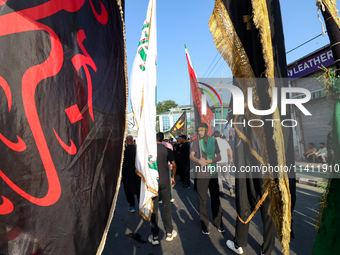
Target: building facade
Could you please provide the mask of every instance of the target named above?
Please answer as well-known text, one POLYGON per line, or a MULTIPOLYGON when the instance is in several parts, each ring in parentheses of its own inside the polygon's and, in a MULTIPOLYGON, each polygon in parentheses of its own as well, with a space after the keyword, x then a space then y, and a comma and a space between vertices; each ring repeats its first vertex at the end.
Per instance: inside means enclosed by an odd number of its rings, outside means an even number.
MULTIPOLYGON (((292 119, 296 120, 297 124, 293 131, 294 146, 295 152, 295 159, 300 160, 304 158, 303 155, 308 147, 308 143, 313 143, 315 148, 319 148, 319 143, 322 142, 326 143, 328 134, 331 130, 331 122, 334 108, 331 102, 327 99, 322 78, 319 78, 325 73, 321 68, 323 67, 335 69, 335 65, 330 46, 328 45, 288 65, 289 83, 291 87, 306 88, 311 94, 311 99, 302 105, 312 114, 310 115, 305 115, 296 107, 292 107, 292 119)), ((303 98, 304 94, 293 94, 290 98, 303 98)))

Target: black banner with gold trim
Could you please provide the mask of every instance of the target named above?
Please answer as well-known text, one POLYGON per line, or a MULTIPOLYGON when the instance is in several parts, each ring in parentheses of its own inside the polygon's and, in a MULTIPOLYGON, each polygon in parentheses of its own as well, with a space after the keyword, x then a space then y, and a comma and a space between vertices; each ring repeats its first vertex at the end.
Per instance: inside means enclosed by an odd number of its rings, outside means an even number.
MULTIPOLYGON (((282 22, 281 17, 280 5, 278 0, 216 0, 214 10, 209 22, 210 29, 216 46, 231 69, 236 82, 243 91, 245 97, 252 97, 255 109, 270 109, 272 98, 271 90, 275 87, 279 89, 288 86, 286 79, 281 79, 287 77, 287 70, 282 22), (253 90, 253 95, 247 95, 247 90, 251 86, 253 90)), ((291 215, 295 202, 295 173, 290 176, 281 172, 276 175, 272 174, 262 180, 262 174, 254 173, 238 173, 236 181, 236 204, 239 219, 243 222, 248 222, 268 194, 272 199, 270 210, 285 254, 289 254, 289 248, 291 224, 291 215)), ((247 125, 239 125, 235 126, 236 140, 235 164, 238 169, 242 166, 258 166, 265 165, 278 166, 294 164, 294 153, 292 135, 292 128, 282 128, 279 121, 273 125, 265 120, 263 128, 253 128, 247 125)), ((245 124, 251 119, 290 119, 290 112, 288 108, 286 116, 280 116, 278 109, 268 116, 257 116, 249 111, 245 104, 246 114, 242 116, 234 115, 230 116, 235 122, 242 123, 245 119, 245 124)))
POLYGON ((125 134, 127 89, 126 84, 126 63, 123 10, 121 4, 125 1, 45 0, 0 0, 0 121, 0 254, 35 255, 79 254, 86 255, 100 254, 104 246, 110 222, 112 218, 119 185, 120 169, 122 162, 123 143, 125 134))
POLYGON ((186 121, 187 121, 186 115, 186 111, 184 111, 180 117, 173 126, 169 132, 169 134, 173 137, 175 137, 182 134, 187 135, 187 125, 186 121))

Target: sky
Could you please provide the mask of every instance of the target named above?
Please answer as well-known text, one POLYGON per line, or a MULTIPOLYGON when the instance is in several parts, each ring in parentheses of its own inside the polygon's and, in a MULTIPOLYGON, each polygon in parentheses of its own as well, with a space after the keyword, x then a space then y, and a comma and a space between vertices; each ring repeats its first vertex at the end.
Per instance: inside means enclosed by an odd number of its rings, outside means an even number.
MULTIPOLYGON (((208 22, 214 8, 215 1, 209 0, 181 1, 177 0, 168 1, 160 0, 157 4, 157 31, 157 80, 158 102, 171 99, 180 105, 190 105, 190 83, 184 45, 186 44, 196 73, 198 78, 218 78, 231 76, 232 72, 217 50, 208 26, 208 22)), ((280 0, 286 48, 287 52, 322 33, 321 23, 318 18, 315 0, 280 0)), ((141 34, 142 26, 145 19, 149 0, 127 0, 125 5, 126 46, 127 52, 128 77, 130 78, 131 69, 136 53, 141 34)), ((329 40, 327 36, 320 36, 286 55, 288 64, 328 44, 329 40)), ((130 97, 127 110, 131 112, 130 97)), ((322 15, 320 11, 320 17, 323 22, 322 15)), ((338 10, 340 5, 336 4, 338 10)))

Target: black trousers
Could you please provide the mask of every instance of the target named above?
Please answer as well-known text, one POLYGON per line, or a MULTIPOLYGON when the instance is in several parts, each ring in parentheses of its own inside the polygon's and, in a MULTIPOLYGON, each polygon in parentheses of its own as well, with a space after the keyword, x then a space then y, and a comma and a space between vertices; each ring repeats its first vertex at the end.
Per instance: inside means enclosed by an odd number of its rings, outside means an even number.
POLYGON ((138 202, 139 203, 140 196, 140 192, 137 193, 135 194, 136 193, 126 193, 126 196, 127 200, 131 207, 134 207, 135 205, 135 199, 134 197, 136 194, 138 202))
POLYGON ((180 181, 183 182, 185 181, 185 178, 184 173, 182 167, 182 165, 181 160, 180 162, 179 160, 175 162, 177 167, 176 172, 176 174, 180 176, 180 181))
POLYGON ((303 154, 306 160, 311 161, 309 162, 314 162, 315 160, 315 155, 312 155, 307 158, 307 154, 303 154))
POLYGON ((198 203, 200 220, 202 229, 207 229, 209 225, 209 221, 207 207, 207 192, 209 188, 211 199, 211 207, 213 218, 214 225, 217 227, 222 226, 222 210, 220 202, 219 193, 218 178, 200 178, 199 175, 196 181, 197 183, 197 189, 198 203))
MULTIPOLYGON (((271 216, 268 214, 268 210, 270 205, 271 200, 268 196, 260 208, 263 225, 263 243, 261 247, 262 249, 262 253, 267 255, 271 253, 274 249, 275 241, 275 226, 271 216)), ((249 224, 244 224, 240 221, 238 217, 237 217, 236 221, 235 238, 234 240, 235 244, 241 247, 246 247, 247 243, 249 227, 250 222, 247 223, 249 224)))
POLYGON ((190 161, 186 162, 188 163, 183 163, 182 166, 182 168, 184 176, 184 180, 185 184, 190 186, 191 182, 190 181, 190 161))
MULTIPOLYGON (((158 191, 162 198, 164 214, 164 221, 166 232, 167 233, 172 233, 173 229, 172 220, 172 209, 170 199, 170 184, 159 184, 158 191)), ((153 212, 151 216, 151 231, 154 237, 159 235, 158 216, 159 201, 159 197, 158 196, 153 198, 153 212)))

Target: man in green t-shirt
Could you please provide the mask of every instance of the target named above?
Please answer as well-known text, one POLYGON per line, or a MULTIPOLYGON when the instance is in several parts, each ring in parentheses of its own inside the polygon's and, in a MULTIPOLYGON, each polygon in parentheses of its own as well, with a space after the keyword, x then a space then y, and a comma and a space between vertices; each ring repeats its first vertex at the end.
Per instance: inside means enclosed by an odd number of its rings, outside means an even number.
POLYGON ((220 233, 224 233, 222 218, 222 210, 220 202, 218 180, 216 170, 216 165, 215 163, 221 160, 220 151, 216 140, 207 134, 208 130, 208 126, 205 122, 198 125, 198 139, 194 140, 192 146, 190 154, 190 159, 198 164, 194 170, 197 174, 197 191, 199 212, 202 230, 202 233, 206 235, 210 234, 208 226, 209 222, 207 210, 207 194, 208 188, 211 198, 211 205, 214 225, 220 233))

